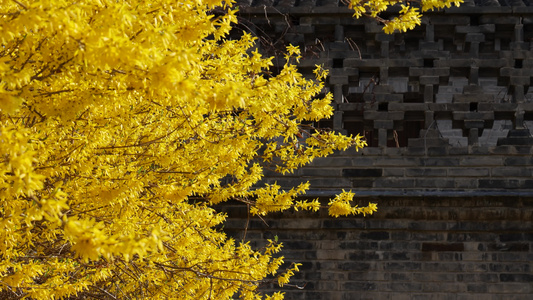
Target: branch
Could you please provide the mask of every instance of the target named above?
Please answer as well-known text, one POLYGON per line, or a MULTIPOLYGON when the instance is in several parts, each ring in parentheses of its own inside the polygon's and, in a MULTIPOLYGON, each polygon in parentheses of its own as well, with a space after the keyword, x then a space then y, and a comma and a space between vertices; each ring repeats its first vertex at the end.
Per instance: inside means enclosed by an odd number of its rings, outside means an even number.
POLYGON ((16 0, 11 0, 20 6, 24 9, 26 9, 27 11, 28 7, 27 6, 16 0))

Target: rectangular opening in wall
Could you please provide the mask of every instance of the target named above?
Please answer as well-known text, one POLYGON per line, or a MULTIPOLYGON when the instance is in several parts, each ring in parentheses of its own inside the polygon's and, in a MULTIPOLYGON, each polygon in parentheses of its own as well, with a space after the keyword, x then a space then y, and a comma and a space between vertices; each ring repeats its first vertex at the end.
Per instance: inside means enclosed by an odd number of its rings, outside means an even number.
POLYGON ((500 41, 500 49, 498 50, 511 50, 510 48, 510 44, 514 35, 514 24, 496 24, 495 33, 495 39, 500 41))
POLYGON ((500 69, 497 67, 481 67, 478 72, 480 78, 485 77, 495 78, 499 77, 499 75, 500 69))
POLYGON ((451 111, 436 111, 434 114, 434 119, 437 120, 452 120, 453 118, 453 112, 451 111))
POLYGON ((335 58, 337 59, 333 59, 333 63, 332 67, 335 68, 343 68, 343 61, 345 61, 341 58, 335 58))
MULTIPOLYGON (((524 116, 524 120, 529 121, 533 121, 533 111, 525 111, 524 116)), ((529 128, 532 132, 533 132, 533 128, 529 128)))
MULTIPOLYGON (((364 102, 363 96, 361 94, 357 94, 351 93, 346 96, 344 96, 344 101, 346 101, 349 103, 360 103, 364 102)), ((362 107, 361 108, 362 110, 362 107)))
MULTIPOLYGON (((494 114, 494 120, 510 120, 514 125, 515 121, 515 113, 513 112, 509 112, 495 111, 494 114)), ((524 115, 524 120, 526 116, 527 115, 524 115)))
POLYGON ((470 70, 470 68, 468 67, 454 67, 450 68, 450 77, 460 77, 469 78, 470 70))
POLYGON ((529 23, 531 24, 524 24, 523 30, 524 32, 524 41, 533 41, 533 23, 529 23))
POLYGON ((479 47, 479 52, 482 53, 486 53, 487 55, 491 55, 495 58, 500 57, 496 55, 498 53, 494 53, 495 47, 495 38, 493 33, 484 33, 485 35, 485 41, 481 42, 479 47))
POLYGON ((479 24, 479 16, 477 15, 471 15, 470 18, 470 26, 478 26, 479 24))
POLYGON ((456 51, 456 47, 457 48, 454 44, 455 32, 455 26, 453 25, 440 25, 434 27, 434 32, 435 40, 438 41, 442 40, 443 50, 452 52, 456 51))
POLYGON ((356 52, 357 57, 362 57, 362 52, 366 52, 365 41, 366 37, 365 36, 365 30, 364 25, 348 25, 344 27, 345 42, 350 46, 351 50, 356 52))
POLYGON ((422 94, 418 92, 406 92, 408 93, 404 93, 404 103, 424 103, 424 101, 423 94, 422 94))
POLYGON ((342 129, 346 130, 346 132, 349 136, 350 134, 354 136, 358 134, 362 136, 364 135, 364 123, 362 122, 344 122, 343 124, 344 128, 342 129))
POLYGON ((389 77, 408 77, 409 72, 409 68, 407 67, 389 67, 388 69, 388 73, 389 77))
POLYGON ((324 24, 319 26, 315 26, 315 30, 316 38, 321 39, 322 43, 335 41, 334 40, 335 34, 335 25, 324 25, 324 24))
POLYGON ((364 136, 367 142, 369 148, 370 147, 376 147, 378 146, 378 142, 377 131, 374 135, 374 131, 373 129, 369 129, 364 131, 364 136))
MULTIPOLYGON (((290 16, 290 20, 292 24, 293 25, 299 25, 300 23, 300 18, 292 15, 290 16)), ((295 6, 298 5, 298 0, 295 1, 295 6)))
POLYGON ((420 131, 423 127, 424 121, 410 120, 412 121, 402 121, 402 126, 395 126, 395 130, 393 130, 391 135, 388 141, 388 147, 408 147, 408 140, 412 138, 419 138, 420 131))

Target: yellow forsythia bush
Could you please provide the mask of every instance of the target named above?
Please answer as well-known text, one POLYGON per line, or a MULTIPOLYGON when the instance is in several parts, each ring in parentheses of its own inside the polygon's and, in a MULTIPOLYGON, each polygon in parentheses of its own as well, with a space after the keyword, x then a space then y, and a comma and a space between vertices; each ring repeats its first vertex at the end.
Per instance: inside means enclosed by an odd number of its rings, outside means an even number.
MULTIPOLYGON (((318 201, 295 201, 308 187, 307 183, 285 192, 275 185, 251 189, 262 178, 264 165, 274 164, 279 172, 290 172, 312 160, 349 147, 361 148, 366 144, 360 136, 350 137, 309 127, 304 122, 327 118, 332 115, 331 94, 317 99, 328 71, 318 67, 315 80, 305 79, 292 63, 300 57, 298 47, 287 48, 287 63, 277 76, 267 75, 271 60, 252 50, 254 38, 247 34, 236 40, 225 39, 237 17, 230 1, 174 1, 44 0, 40 1, 2 0, 0 8, 0 299, 57 299, 67 298, 130 299, 230 299, 236 295, 245 299, 282 299, 281 293, 263 297, 256 287, 269 276, 283 286, 299 266, 295 264, 283 273, 276 274, 284 259, 272 257, 282 246, 273 240, 264 249, 253 249, 245 242, 236 242, 216 228, 224 223, 226 217, 209 206, 232 198, 246 202, 257 215, 288 209, 318 210, 318 201)), ((374 212, 375 204, 360 208, 350 205, 353 194, 348 191, 331 200, 330 212, 334 216, 374 212)))

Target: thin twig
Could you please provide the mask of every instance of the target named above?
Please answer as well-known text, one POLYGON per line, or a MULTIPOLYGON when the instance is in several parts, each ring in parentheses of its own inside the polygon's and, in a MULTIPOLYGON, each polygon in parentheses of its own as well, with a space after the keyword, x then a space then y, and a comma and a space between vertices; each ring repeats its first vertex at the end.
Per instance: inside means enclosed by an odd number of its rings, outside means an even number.
POLYGON ((14 2, 23 8, 27 10, 29 8, 27 6, 16 0, 13 0, 13 2, 14 2))

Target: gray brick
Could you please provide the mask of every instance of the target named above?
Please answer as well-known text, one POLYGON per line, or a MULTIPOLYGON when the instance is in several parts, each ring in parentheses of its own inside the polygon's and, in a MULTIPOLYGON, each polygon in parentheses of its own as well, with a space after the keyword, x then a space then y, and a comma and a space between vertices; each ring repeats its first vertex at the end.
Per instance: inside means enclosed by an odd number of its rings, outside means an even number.
POLYGON ((523 284, 511 283, 508 282, 504 283, 488 285, 488 292, 493 293, 501 293, 522 294, 528 294, 532 292, 532 290, 531 285, 527 284, 523 284))
POLYGON ((528 87, 531 83, 531 76, 533 76, 533 75, 528 75, 530 76, 510 76, 510 81, 509 81, 511 85, 515 85, 522 86, 527 85, 528 87))
POLYGON ((440 78, 439 80, 439 76, 420 76, 419 80, 421 85, 426 85, 428 84, 435 85, 439 84, 440 78))
POLYGON ((364 114, 364 118, 370 120, 402 120, 404 117, 404 112, 402 111, 381 112, 373 111, 365 111, 364 114))
POLYGON ((490 168, 452 168, 448 169, 448 176, 459 177, 484 177, 489 176, 490 170, 490 168))
POLYGON ((495 156, 491 156, 493 157, 465 157, 460 160, 460 165, 463 166, 502 166, 504 165, 504 161, 503 157, 495 156))
POLYGON ((416 187, 421 188, 452 188, 455 186, 455 182, 453 179, 441 178, 433 178, 429 179, 425 178, 419 178, 421 179, 416 179, 415 184, 416 187))
POLYGON ((473 119, 477 120, 482 119, 480 120, 494 119, 494 112, 490 111, 491 112, 454 112, 452 117, 456 120, 466 120, 473 119))
POLYGON ((439 158, 428 158, 423 161, 424 166, 428 167, 430 166, 434 167, 435 166, 444 167, 448 167, 457 166, 463 161, 458 158, 450 157, 441 158, 443 157, 439 158))
POLYGON ((405 175, 411 177, 434 177, 438 176, 442 177, 447 175, 447 173, 446 169, 426 168, 409 168, 405 170, 405 175))
POLYGON ((519 180, 501 179, 479 179, 479 186, 480 188, 491 189, 514 189, 523 187, 520 181, 519 180))
POLYGON ((481 33, 467 33, 465 39, 466 42, 484 42, 485 40, 485 35, 481 33))
POLYGON ((450 74, 450 69, 446 67, 438 68, 423 68, 411 67, 413 68, 409 68, 409 76, 449 76, 450 74))
POLYGON ((364 168, 366 169, 343 169, 341 174, 345 177, 381 177, 383 173, 383 169, 370 169, 364 168))
POLYGON ((379 188, 390 188, 394 189, 401 188, 411 188, 415 187, 415 180, 413 179, 398 179, 392 178, 390 179, 377 179, 374 183, 374 187, 379 188))
POLYGON ((532 168, 517 167, 511 168, 513 167, 498 167, 496 168, 492 168, 491 172, 491 176, 494 177, 531 177, 533 172, 532 168))

